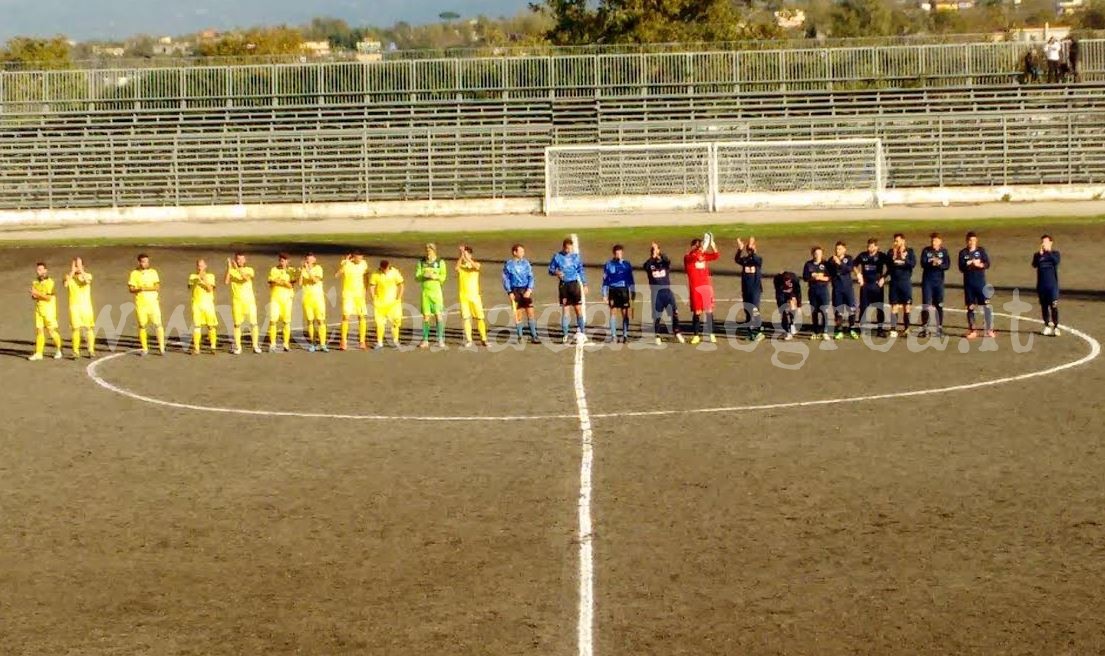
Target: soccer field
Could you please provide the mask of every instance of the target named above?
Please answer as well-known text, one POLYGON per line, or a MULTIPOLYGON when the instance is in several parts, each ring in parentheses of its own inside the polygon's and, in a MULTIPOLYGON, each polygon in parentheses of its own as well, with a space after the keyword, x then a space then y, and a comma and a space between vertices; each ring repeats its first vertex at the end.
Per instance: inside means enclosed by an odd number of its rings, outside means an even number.
MULTIPOLYGON (((1105 652, 1105 633, 1096 610, 1104 605, 1105 442, 1100 401, 1105 375, 1098 340, 1105 336, 1104 290, 1098 263, 1105 258, 1105 222, 1059 220, 1048 224, 1002 222, 765 227, 757 234, 767 273, 801 269, 811 245, 845 239, 855 254, 872 235, 887 248, 893 231, 903 228, 919 253, 931 229, 942 230, 954 255, 966 229, 977 229, 993 261, 997 340, 965 342, 959 273, 949 272, 949 340, 940 348, 919 349, 907 340, 752 342, 730 336, 733 324, 719 325, 740 298, 732 228, 715 229, 723 254, 714 267, 719 343, 701 348, 634 338, 629 345, 508 345, 510 315, 498 276, 514 240, 523 242, 534 265, 542 336, 559 334, 555 283, 544 271, 560 233, 471 235, 491 324, 493 348, 459 349, 460 317, 448 315, 449 349, 229 355, 224 311, 220 354, 188 357, 181 348, 193 261, 204 256, 219 276, 228 253, 243 249, 262 278, 280 251, 317 253, 328 277, 349 249, 363 249, 371 265, 388 258, 407 278, 406 302, 417 302, 413 270, 424 241, 436 241, 451 267, 459 235, 404 235, 152 244, 11 244, 0 261, 0 373, 5 380, 5 425, 0 440, 0 654, 602 654, 1092 654, 1105 652), (37 260, 47 261, 58 283, 76 254, 92 271, 101 334, 123 334, 97 360, 26 362, 33 345, 33 317, 27 293, 37 260), (148 252, 163 281, 161 297, 171 348, 167 357, 136 358, 126 281, 138 250, 148 252), (1045 230, 1062 252, 1062 338, 1040 337, 1031 256, 1045 230)), ((654 235, 675 263, 675 284, 684 284, 680 257, 701 228, 580 232, 591 285, 588 308, 593 337, 602 339, 607 313, 597 300, 602 265, 616 240, 639 266, 654 235)), ((455 276, 446 283, 446 302, 456 302, 455 276)), ((420 336, 406 318, 404 344, 420 336)), ((775 311, 769 288, 761 309, 775 311)), ((59 310, 68 343, 63 294, 59 310)))

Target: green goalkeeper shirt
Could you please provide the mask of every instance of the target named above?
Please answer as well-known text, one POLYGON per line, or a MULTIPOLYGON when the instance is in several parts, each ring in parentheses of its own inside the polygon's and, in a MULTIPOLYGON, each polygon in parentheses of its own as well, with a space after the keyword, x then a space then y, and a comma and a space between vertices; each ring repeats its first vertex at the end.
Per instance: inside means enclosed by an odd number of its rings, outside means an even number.
POLYGON ((415 274, 415 278, 421 285, 423 295, 441 296, 443 293, 443 283, 447 276, 447 269, 445 261, 439 258, 431 262, 424 258, 418 261, 415 274))

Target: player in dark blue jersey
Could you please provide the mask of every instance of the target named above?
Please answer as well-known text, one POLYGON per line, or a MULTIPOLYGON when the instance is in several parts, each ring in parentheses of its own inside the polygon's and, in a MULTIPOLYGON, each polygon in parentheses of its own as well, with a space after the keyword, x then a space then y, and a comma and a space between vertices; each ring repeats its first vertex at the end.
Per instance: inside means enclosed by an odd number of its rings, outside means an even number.
POLYGON ((811 340, 829 339, 828 313, 830 306, 830 284, 831 278, 823 250, 820 246, 814 246, 811 250, 811 259, 805 263, 802 278, 807 284, 812 323, 812 329, 811 340))
POLYGON ((781 326, 784 340, 792 340, 797 333, 797 325, 795 320, 802 303, 800 278, 794 273, 787 270, 776 275, 773 280, 777 305, 781 315, 781 326))
POLYGON ((1059 299, 1059 284, 1058 271, 1060 263, 1060 252, 1054 248, 1054 242, 1050 235, 1045 234, 1041 238, 1039 250, 1033 255, 1032 266, 1036 269, 1037 277, 1037 292, 1044 323, 1043 334, 1047 336, 1060 336, 1058 303, 1059 299))
POLYGON ((987 285, 986 272, 991 266, 987 251, 980 246, 976 233, 970 231, 966 236, 966 247, 958 253, 958 266, 962 273, 968 324, 967 339, 976 339, 978 335, 976 324, 976 312, 979 307, 983 308, 985 332, 985 336, 991 338, 995 336, 993 328, 993 313, 990 299, 993 290, 987 285))
POLYGON ((904 234, 898 233, 893 236, 892 246, 887 253, 889 281, 889 297, 891 309, 890 320, 891 329, 889 335, 892 339, 897 337, 898 315, 902 317, 903 334, 908 335, 910 327, 910 316, 912 308, 912 274, 916 264, 916 257, 913 249, 907 246, 904 234))
POLYGON ((831 281, 835 328, 834 339, 843 339, 845 332, 845 320, 847 321, 848 333, 852 339, 858 339, 859 335, 856 329, 856 321, 858 312, 854 288, 854 269, 855 263, 853 257, 847 253, 847 245, 842 241, 838 241, 834 248, 834 255, 826 261, 831 281))
POLYGON ((762 329, 762 320, 759 309, 762 293, 762 274, 763 260, 756 250, 756 242, 754 237, 750 237, 747 245, 738 237, 735 261, 741 274, 741 288, 742 302, 744 307, 749 328, 749 337, 754 340, 759 340, 763 338, 762 329))
POLYGON ((662 320, 665 312, 670 313, 671 321, 671 333, 680 343, 684 342, 680 327, 676 300, 671 287, 671 262, 669 257, 663 253, 657 242, 652 242, 650 249, 650 258, 644 263, 643 267, 649 282, 655 337, 656 344, 662 344, 661 330, 663 324, 662 320))
POLYGON ((950 268, 952 260, 948 250, 944 247, 942 238, 939 233, 931 233, 930 238, 930 245, 923 249, 921 254, 922 280, 922 328, 919 336, 923 338, 928 336, 932 310, 935 311, 936 323, 934 334, 938 337, 943 337, 945 282, 945 272, 950 268))
POLYGON ((869 320, 868 310, 874 309, 875 319, 874 328, 880 337, 885 335, 885 286, 887 279, 886 271, 888 264, 888 256, 879 250, 878 239, 870 238, 867 243, 867 250, 855 257, 855 266, 860 287, 859 315, 861 324, 869 320))

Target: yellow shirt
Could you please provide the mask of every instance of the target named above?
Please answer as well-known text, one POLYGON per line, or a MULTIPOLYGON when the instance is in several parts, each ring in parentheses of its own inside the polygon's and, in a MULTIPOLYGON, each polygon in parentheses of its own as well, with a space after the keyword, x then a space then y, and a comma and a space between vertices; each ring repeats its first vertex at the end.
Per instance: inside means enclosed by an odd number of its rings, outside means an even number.
POLYGON ((323 292, 323 286, 324 272, 321 265, 316 264, 312 266, 304 266, 300 268, 300 283, 306 294, 317 294, 321 295, 323 292))
POLYGON ((277 284, 272 285, 270 298, 274 302, 289 302, 294 298, 295 292, 293 285, 293 269, 275 266, 270 269, 268 277, 268 282, 277 284))
POLYGON ((479 270, 458 266, 458 291, 460 299, 476 299, 480 297, 479 270))
POLYGON ((252 267, 245 266, 241 267, 232 267, 229 271, 232 302, 251 304, 256 302, 252 281, 254 276, 254 270, 252 267))
POLYGON ((206 271, 204 274, 194 273, 189 275, 188 284, 191 294, 191 300, 193 307, 214 307, 214 295, 215 275, 206 271), (201 281, 213 288, 209 290, 200 285, 201 281))
POLYGON ((52 278, 48 277, 44 279, 35 279, 31 287, 39 294, 48 296, 46 300, 35 299, 36 309, 44 309, 56 307, 55 283, 52 278))
POLYGON ((401 300, 398 294, 398 287, 405 282, 402 275, 395 267, 390 267, 386 272, 374 271, 370 279, 370 286, 374 289, 373 299, 375 304, 384 305, 401 300))
POLYGON ((85 272, 80 280, 76 275, 69 276, 66 280, 65 285, 69 294, 69 307, 90 308, 92 304, 91 291, 92 274, 85 272))
POLYGON ((343 260, 340 269, 342 276, 342 296, 364 297, 365 289, 364 279, 368 269, 368 262, 363 260, 359 264, 349 260, 343 260))
MULTIPOLYGON (((159 275, 155 269, 134 269, 130 274, 128 281, 128 287, 140 288, 138 289, 153 287, 160 283, 159 275)), ((136 301, 156 301, 158 298, 158 291, 140 291, 135 294, 136 301)))

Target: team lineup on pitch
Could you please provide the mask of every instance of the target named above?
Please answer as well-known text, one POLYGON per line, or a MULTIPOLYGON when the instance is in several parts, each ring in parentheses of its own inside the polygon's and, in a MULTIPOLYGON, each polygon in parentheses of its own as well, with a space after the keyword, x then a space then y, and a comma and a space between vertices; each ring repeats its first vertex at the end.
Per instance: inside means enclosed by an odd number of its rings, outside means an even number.
MULTIPOLYGON (((1044 537, 990 508, 989 498, 1082 517, 1094 503, 1079 493, 1048 496, 1037 473, 1083 435, 1040 442, 1046 409, 1027 417, 1008 412, 1017 397, 1031 393, 1041 408, 1058 407, 1071 393, 1068 380, 1090 390, 1098 380, 1102 328, 1092 292, 1096 227, 1057 227, 1056 243, 1066 244, 1061 340, 1046 335, 1033 258, 1040 250, 1038 229, 982 230, 992 260, 985 286, 993 337, 986 336, 985 311, 977 309, 977 339, 958 300, 965 295, 954 251, 943 336, 933 307, 922 336, 921 307, 913 307, 908 333, 901 312, 873 301, 853 340, 847 310, 831 304, 815 328, 809 307, 810 243, 836 244, 831 225, 806 237, 760 237, 754 250, 769 297, 781 275, 781 298, 750 309, 747 238, 713 230, 720 257, 709 263, 715 323, 684 282, 678 256, 667 273, 684 345, 678 344, 669 308, 653 323, 654 294, 647 265, 631 267, 636 297, 629 295, 633 314, 624 318, 609 292, 625 279, 623 264, 651 256, 648 235, 627 235, 621 259, 610 241, 580 234, 584 257, 563 257, 560 266, 599 293, 580 295, 581 314, 541 257, 532 266, 533 310, 540 347, 531 344, 526 308, 511 304, 502 271, 515 260, 507 237, 450 239, 474 246, 487 347, 476 319, 482 313, 470 304, 465 326, 456 259, 448 258, 440 302, 408 290, 393 323, 383 322, 383 349, 375 350, 374 296, 368 275, 365 284, 366 352, 358 353, 361 307, 349 308, 347 349, 335 354, 345 314, 339 266, 356 249, 371 272, 382 259, 417 288, 426 239, 142 246, 158 277, 168 357, 133 357, 143 349, 136 332, 136 301, 126 285, 137 247, 14 249, 8 261, 68 261, 80 255, 95 281, 97 357, 78 366, 30 366, 23 361, 39 347, 26 339, 26 314, 8 316, 3 366, 16 384, 12 402, 26 409, 93 408, 103 417, 83 433, 68 412, 54 412, 58 429, 90 450, 88 475, 106 476, 127 497, 147 495, 156 511, 116 525, 117 498, 99 505, 76 487, 54 482, 45 502, 84 505, 80 544, 100 544, 93 531, 105 530, 129 567, 129 576, 115 579, 74 559, 65 533, 35 548, 38 558, 77 570, 89 584, 60 609, 71 619, 72 631, 31 633, 43 620, 18 610, 17 650, 54 653, 64 648, 95 653, 94 628, 147 622, 143 603, 166 615, 182 640, 213 631, 225 645, 209 652, 249 651, 285 639, 305 653, 806 653, 815 638, 820 653, 845 653, 858 639, 887 654, 939 632, 945 645, 961 639, 999 645, 1001 635, 972 620, 965 608, 1000 600, 1025 645, 1048 645, 1029 617, 1054 617, 1065 611, 1018 588, 1034 572, 1055 572, 1044 537), (323 270, 327 355, 320 355, 320 325, 312 340, 299 281, 288 321, 265 324, 273 309, 257 302, 259 343, 282 354, 253 356, 248 306, 235 322, 233 302, 214 303, 218 356, 183 357, 193 350, 196 259, 241 252, 245 268, 312 251, 323 270), (955 528, 955 543, 939 548, 956 557, 934 570, 936 580, 918 590, 912 569, 928 558, 928 539, 955 528), (296 604, 298 638, 275 637, 255 621, 284 604, 296 604), (965 575, 989 577, 992 600, 949 598, 965 575), (172 589, 171 599, 101 607, 95 591, 121 599, 140 590, 172 589), (927 624, 874 631, 870 625, 893 626, 895 605, 907 603, 927 624), (244 597, 207 588, 211 563, 235 564, 220 571, 218 587, 248 591, 244 597), (993 558, 992 553, 1023 552, 1023 565, 993 558), (779 598, 800 632, 779 623, 779 598), (136 477, 162 461, 161 480, 136 477), (693 304, 702 308, 696 346, 693 304), (234 323, 240 323, 241 352, 236 358, 234 323), (936 425, 913 429, 922 417, 938 418, 936 425), (994 493, 967 494, 980 486, 999 486, 994 493)), ((61 510, 20 517, 13 543, 54 533, 47 519, 61 510)), ((52 595, 50 580, 19 577, 13 588, 26 609, 36 595, 52 595)), ((5 301, 25 303, 26 265, 5 272, 5 301)), ((566 253, 560 238, 524 236, 529 251, 566 253)), ((112 644, 141 652, 143 635, 112 632, 112 644)), ((225 270, 215 272, 215 301, 233 301, 225 270)), ((42 464, 79 444, 43 444, 42 464)), ((1071 598, 1088 604, 1092 585, 1072 584, 1071 598)), ((1080 426, 1086 403, 1061 407, 1080 426)), ((1068 549, 1065 562, 1090 562, 1079 548, 1068 549)), ((863 244, 867 235, 846 230, 838 239, 863 244)), ((877 249, 885 267, 896 259, 893 247, 877 249)), ((1064 486, 1083 479, 1068 462, 1064 486)), ((1091 644, 1098 632, 1087 625, 1078 644, 1091 644)), ((158 351, 151 321, 148 349, 158 351)))

